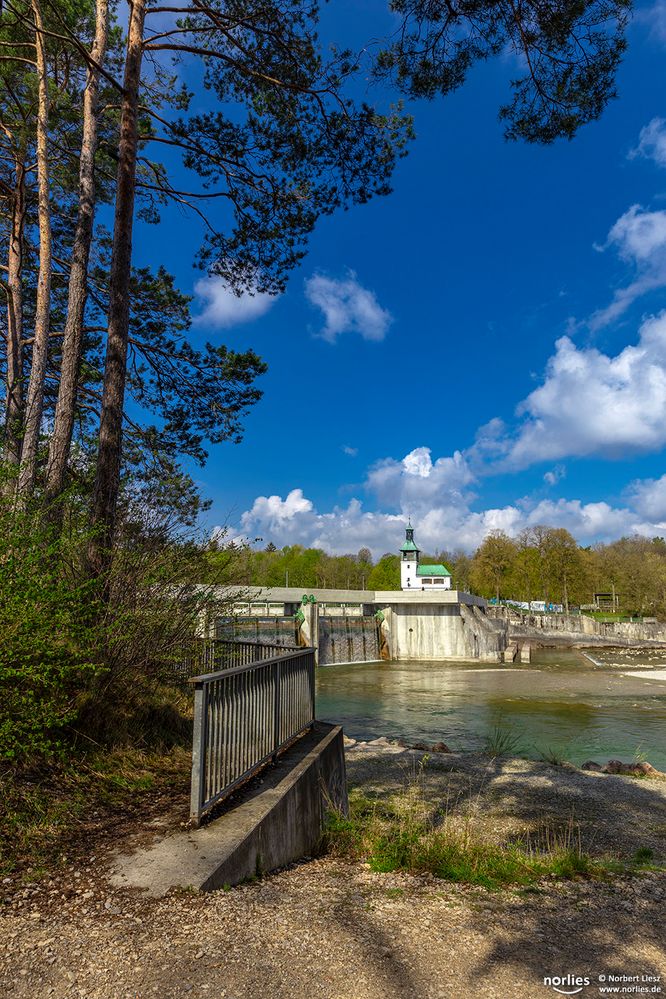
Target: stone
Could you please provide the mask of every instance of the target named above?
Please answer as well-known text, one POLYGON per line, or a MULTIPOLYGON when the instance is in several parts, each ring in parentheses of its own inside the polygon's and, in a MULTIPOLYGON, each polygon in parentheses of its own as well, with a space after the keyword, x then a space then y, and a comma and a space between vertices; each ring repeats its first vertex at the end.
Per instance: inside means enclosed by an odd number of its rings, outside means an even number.
POLYGON ((594 761, 587 761, 583 763, 581 769, 586 771, 599 772, 604 772, 604 768, 598 763, 594 761))
POLYGON ((439 753, 451 753, 450 749, 446 743, 440 741, 432 745, 432 752, 439 753))
POLYGON ((660 777, 664 775, 650 764, 642 761, 638 762, 624 763, 618 760, 609 760, 604 769, 605 773, 634 776, 655 776, 660 777))

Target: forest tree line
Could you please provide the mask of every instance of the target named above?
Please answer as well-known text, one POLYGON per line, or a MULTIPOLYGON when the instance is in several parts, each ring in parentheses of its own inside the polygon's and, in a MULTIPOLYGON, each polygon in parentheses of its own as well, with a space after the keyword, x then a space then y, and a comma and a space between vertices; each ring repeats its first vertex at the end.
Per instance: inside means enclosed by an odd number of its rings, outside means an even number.
MULTIPOLYGON (((616 593, 619 610, 627 614, 666 616, 666 542, 663 538, 627 537, 608 543, 581 547, 566 529, 537 525, 525 530, 514 538, 501 531, 491 532, 474 552, 438 550, 432 553, 421 553, 421 563, 442 563, 451 571, 453 587, 496 600, 543 601, 570 608, 593 603, 595 593, 616 593)), ((331 555, 320 549, 293 545, 279 549, 270 543, 262 550, 238 546, 233 557, 235 576, 242 585, 267 587, 287 585, 306 589, 313 587, 344 589, 400 590, 400 555, 388 552, 375 560, 366 546, 354 554, 331 555)), ((207 558, 212 565, 229 558, 229 545, 217 552, 214 544, 207 558)))

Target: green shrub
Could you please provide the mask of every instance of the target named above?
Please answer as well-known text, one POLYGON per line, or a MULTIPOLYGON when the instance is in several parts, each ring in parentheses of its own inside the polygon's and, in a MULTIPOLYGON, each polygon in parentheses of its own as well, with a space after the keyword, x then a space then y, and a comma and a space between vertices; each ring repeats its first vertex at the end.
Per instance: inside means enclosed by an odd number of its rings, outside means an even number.
POLYGON ((81 694, 104 668, 97 654, 95 636, 96 597, 94 583, 81 577, 72 561, 65 541, 54 531, 29 514, 15 514, 5 508, 0 513, 0 757, 14 761, 35 755, 50 755, 62 747, 62 728, 76 717, 81 694))
POLYGON ((203 547, 183 537, 134 530, 121 535, 105 578, 96 578, 87 564, 91 535, 82 509, 53 524, 42 510, 16 511, 8 500, 0 500, 0 759, 17 765, 58 755, 75 740, 104 745, 170 746, 187 740, 189 703, 175 677, 175 668, 192 650, 192 641, 206 614, 219 612, 211 586, 200 586, 205 556, 203 547))

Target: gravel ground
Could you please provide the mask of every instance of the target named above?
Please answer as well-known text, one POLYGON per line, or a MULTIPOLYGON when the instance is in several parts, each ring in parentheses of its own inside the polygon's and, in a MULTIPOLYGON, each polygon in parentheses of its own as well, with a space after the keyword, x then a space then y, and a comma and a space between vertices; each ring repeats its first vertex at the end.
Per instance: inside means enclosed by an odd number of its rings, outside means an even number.
MULTIPOLYGON (((538 889, 494 892, 448 884, 431 878, 372 873, 366 866, 324 858, 303 863, 254 883, 207 895, 182 892, 151 900, 136 891, 111 889, 106 877, 111 845, 38 884, 6 881, 0 913, 0 996, 107 999, 191 996, 248 999, 452 999, 469 997, 537 999, 558 994, 542 982, 545 976, 589 976, 581 995, 599 995, 599 975, 639 976, 639 981, 619 987, 666 988, 666 874, 655 872, 603 882, 550 883, 538 889)), ((577 808, 592 800, 587 816, 601 825, 597 845, 608 844, 628 822, 632 830, 618 842, 619 853, 647 840, 664 843, 664 783, 586 774, 517 761, 438 757, 426 763, 428 795, 467 807, 481 789, 494 813, 488 822, 527 822, 530 814, 556 813, 573 793, 577 808)), ((370 793, 387 793, 417 771, 419 758, 380 746, 352 748, 348 755, 349 777, 370 793)))
POLYGON ((427 754, 407 749, 385 739, 379 739, 369 743, 348 742, 346 753, 348 781, 351 787, 361 787, 365 795, 381 797, 401 790, 407 785, 417 786, 423 799, 432 804, 433 810, 463 817, 469 816, 490 835, 527 832, 539 825, 562 827, 572 821, 584 851, 596 855, 611 853, 628 859, 640 848, 649 847, 656 858, 666 863, 666 778, 640 779, 583 771, 570 764, 555 766, 543 762, 512 758, 493 758, 475 753, 427 754))

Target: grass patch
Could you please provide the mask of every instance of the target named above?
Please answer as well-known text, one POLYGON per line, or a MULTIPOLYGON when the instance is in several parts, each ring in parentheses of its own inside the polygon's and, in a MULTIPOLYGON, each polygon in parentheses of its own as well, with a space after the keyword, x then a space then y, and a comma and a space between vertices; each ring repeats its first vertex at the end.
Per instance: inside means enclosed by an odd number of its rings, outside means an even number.
POLYGON ((520 755, 523 751, 522 742, 522 734, 504 724, 501 723, 494 726, 485 736, 483 747, 483 752, 493 757, 520 755))
POLYGON ((563 751, 552 747, 547 747, 540 751, 539 752, 539 759, 554 766, 563 766, 567 761, 563 751))
POLYGON ((33 880, 57 867, 74 855, 91 855, 104 840, 115 840, 132 826, 180 805, 186 820, 191 757, 187 750, 181 747, 157 753, 128 748, 83 754, 64 763, 20 771, 6 769, 0 775, 3 797, 0 819, 0 876, 20 871, 33 880))
POLYGON ((366 861, 374 872, 394 872, 427 873, 444 880, 495 889, 511 886, 531 887, 548 878, 569 879, 584 877, 605 877, 614 873, 645 869, 651 859, 648 851, 638 851, 631 864, 623 864, 611 857, 593 858, 582 849, 580 831, 573 818, 561 825, 543 824, 518 837, 497 842, 479 831, 478 824, 470 815, 436 813, 422 798, 417 780, 413 780, 402 792, 385 799, 371 799, 357 790, 351 792, 349 816, 333 812, 329 816, 323 844, 330 854, 344 858, 366 861))

